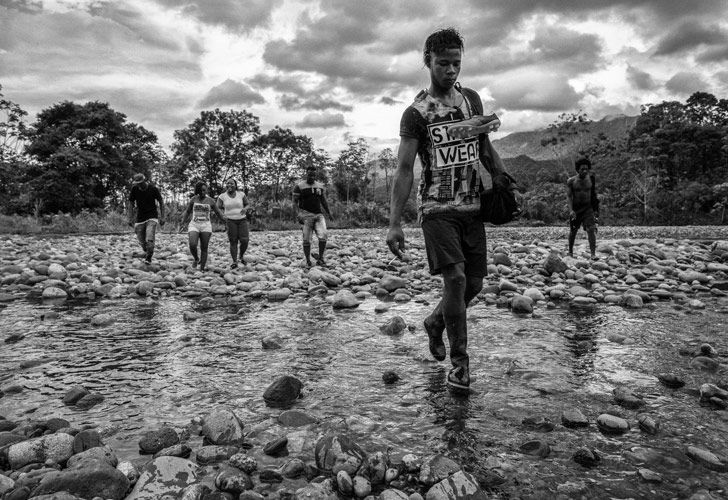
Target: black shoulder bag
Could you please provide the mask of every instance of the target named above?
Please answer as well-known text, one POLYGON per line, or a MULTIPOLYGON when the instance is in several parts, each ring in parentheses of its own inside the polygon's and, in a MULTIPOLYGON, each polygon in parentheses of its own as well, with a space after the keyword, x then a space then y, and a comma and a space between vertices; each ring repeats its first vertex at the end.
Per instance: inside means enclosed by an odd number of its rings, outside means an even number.
MULTIPOLYGON (((484 189, 480 195, 480 213, 482 221, 498 225, 507 223, 515 219, 522 211, 515 195, 516 181, 512 176, 505 171, 500 158, 495 151, 489 139, 486 134, 482 134, 479 141, 480 147, 486 149, 484 156, 492 163, 486 166, 479 161, 479 168, 481 176, 481 184, 486 170, 493 180, 493 186, 489 189, 484 189), (495 182, 495 176, 491 173, 496 171, 494 162, 500 162, 500 169, 505 174, 495 182)), ((460 88, 462 93, 470 109, 472 114, 483 115, 482 103, 475 92, 467 88, 460 88)))

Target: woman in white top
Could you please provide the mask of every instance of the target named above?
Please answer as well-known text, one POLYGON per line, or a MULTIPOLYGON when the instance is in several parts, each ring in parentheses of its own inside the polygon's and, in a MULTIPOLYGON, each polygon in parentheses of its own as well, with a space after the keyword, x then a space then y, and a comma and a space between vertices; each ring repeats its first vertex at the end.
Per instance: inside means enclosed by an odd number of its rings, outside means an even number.
POLYGON ((220 218, 225 222, 225 217, 215 203, 214 199, 208 196, 208 186, 203 182, 198 182, 195 186, 195 195, 191 198, 185 211, 183 223, 189 220, 188 232, 189 236, 189 248, 194 260, 193 263, 193 268, 197 268, 199 262, 200 271, 205 271, 208 257, 208 247, 212 232, 211 215, 211 211, 215 211, 220 218), (198 242, 200 243, 201 249, 201 253, 198 259, 198 242))
POLYGON ((249 243, 249 227, 245 209, 248 205, 248 200, 244 192, 238 190, 237 182, 233 179, 229 179, 226 183, 226 191, 219 195, 217 201, 217 207, 224 210, 232 260, 231 268, 234 269, 238 267, 238 244, 239 246, 239 262, 245 266, 244 255, 249 243))

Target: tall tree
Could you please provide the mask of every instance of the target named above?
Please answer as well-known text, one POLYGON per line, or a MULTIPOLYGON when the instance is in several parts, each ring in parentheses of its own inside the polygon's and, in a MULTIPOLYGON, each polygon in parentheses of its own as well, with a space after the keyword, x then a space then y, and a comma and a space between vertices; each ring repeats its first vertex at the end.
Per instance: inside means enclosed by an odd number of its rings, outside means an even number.
POLYGON ((390 191, 390 178, 396 167, 396 159, 391 148, 384 148, 380 153, 377 158, 378 164, 378 168, 384 173, 385 183, 385 189, 388 194, 390 191))
POLYGON ((259 192, 263 187, 269 190, 274 201, 278 201, 281 196, 283 187, 293 181, 298 175, 299 167, 307 162, 313 150, 313 144, 311 139, 304 135, 296 135, 289 129, 283 129, 277 126, 258 138, 256 151, 260 160, 259 167, 251 177, 255 180, 254 186, 259 192))
POLYGON ((24 118, 28 114, 19 105, 5 98, 1 92, 2 88, 0 84, 0 206, 4 211, 11 212, 22 211, 27 203, 23 187, 23 177, 24 171, 27 166, 27 159, 23 154, 23 144, 27 129, 24 118))
POLYGON ((26 150, 33 160, 28 169, 29 185, 35 199, 44 212, 55 212, 59 211, 75 213, 83 209, 94 209, 104 206, 105 201, 120 201, 128 187, 130 177, 139 171, 149 176, 163 156, 155 134, 138 125, 126 122, 126 116, 112 109, 107 103, 91 102, 82 105, 66 101, 41 111, 31 129, 26 150))
POLYGON ((173 155, 172 160, 168 165, 170 178, 180 190, 191 189, 195 181, 202 180, 208 185, 212 193, 222 192, 224 180, 236 176, 242 183, 243 188, 247 187, 251 176, 250 161, 251 153, 260 134, 258 117, 246 111, 223 111, 216 109, 212 111, 205 111, 185 129, 175 131, 174 136, 175 140, 171 147, 173 155))
POLYGON ((361 194, 365 191, 366 187, 369 182, 368 173, 369 166, 367 162, 368 152, 369 146, 364 138, 360 138, 349 142, 346 149, 342 151, 333 166, 333 182, 338 194, 340 200, 345 200, 347 204, 351 201, 358 201, 361 194))

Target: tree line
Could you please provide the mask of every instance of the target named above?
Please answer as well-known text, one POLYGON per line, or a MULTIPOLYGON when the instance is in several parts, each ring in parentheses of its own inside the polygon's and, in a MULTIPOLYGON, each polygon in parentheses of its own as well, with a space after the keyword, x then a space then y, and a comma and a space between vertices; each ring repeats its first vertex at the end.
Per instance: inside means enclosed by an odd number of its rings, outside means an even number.
POLYGON ((0 211, 5 214, 36 215, 63 213, 76 214, 80 212, 106 209, 119 210, 124 209, 132 175, 140 171, 160 187, 171 202, 181 203, 191 195, 195 182, 204 181, 213 193, 222 193, 226 179, 234 178, 249 195, 267 205, 289 201, 293 182, 302 176, 309 165, 317 166, 321 180, 327 184, 336 201, 347 206, 385 202, 381 195, 388 190, 395 160, 391 149, 385 149, 375 158, 370 158, 370 147, 364 138, 351 140, 337 158, 331 158, 325 150, 315 148, 311 138, 278 126, 261 133, 258 117, 245 110, 206 110, 184 129, 176 130, 169 154, 161 147, 155 133, 127 120, 126 116, 102 102, 77 103, 64 101, 42 110, 33 123, 26 124, 27 113, 18 105, 3 97, 0 85, 0 211))
MULTIPOLYGON (((277 126, 264 133, 260 131, 259 118, 245 110, 206 110, 184 129, 176 130, 169 153, 160 146, 155 133, 127 120, 126 116, 102 102, 61 102, 42 110, 31 124, 26 123, 27 112, 3 96, 0 85, 0 213, 34 215, 124 209, 132 174, 142 172, 163 190, 167 199, 180 205, 189 197, 197 180, 206 182, 212 193, 222 192, 225 180, 233 177, 264 209, 282 211, 290 204, 291 187, 310 164, 317 167, 336 215, 352 225, 383 224, 387 222, 390 185, 396 165, 395 153, 389 148, 373 155, 365 138, 352 139, 336 159, 314 145, 311 138, 277 126)), ((697 91, 684 102, 672 101, 643 105, 634 127, 620 137, 589 133, 593 122, 582 112, 562 114, 546 131, 541 145, 554 157, 549 161, 506 159, 506 164, 516 175, 523 194, 524 219, 552 224, 568 219, 564 185, 567 177, 574 175, 573 162, 580 155, 590 156, 597 179, 597 189, 602 202, 602 221, 611 224, 664 224, 725 223, 728 204, 728 100, 697 91)), ((412 197, 404 216, 411 221, 417 216, 412 197)))
POLYGON ((549 128, 541 144, 553 152, 553 161, 536 162, 519 170, 520 178, 525 180, 524 216, 549 223, 568 220, 568 208, 565 203, 564 184, 567 178, 575 174, 573 166, 578 155, 590 157, 597 180, 597 190, 601 200, 601 217, 604 222, 615 225, 638 224, 669 225, 725 223, 728 203, 728 101, 705 92, 695 92, 685 102, 671 101, 643 105, 634 126, 622 136, 613 137, 589 133, 593 123, 583 112, 562 114, 549 128))

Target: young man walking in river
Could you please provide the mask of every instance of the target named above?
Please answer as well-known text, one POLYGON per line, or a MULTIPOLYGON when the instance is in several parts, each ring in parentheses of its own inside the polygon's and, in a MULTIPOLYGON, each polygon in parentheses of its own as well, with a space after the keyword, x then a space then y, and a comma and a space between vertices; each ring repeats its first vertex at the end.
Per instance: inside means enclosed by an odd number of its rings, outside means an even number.
POLYGON ((587 158, 580 158, 575 163, 577 175, 567 179, 567 196, 570 212, 570 230, 568 242, 569 248, 569 256, 573 256, 573 249, 577 233, 581 225, 586 231, 592 260, 596 258, 596 237, 597 229, 596 222, 598 218, 599 202, 596 194, 595 177, 591 170, 591 161, 587 158))
POLYGON ((476 123, 483 109, 479 95, 473 90, 462 87, 457 83, 462 61, 463 41, 456 29, 448 28, 432 33, 425 42, 423 56, 430 78, 429 88, 420 92, 403 114, 400 123, 400 145, 391 198, 390 225, 386 240, 390 250, 400 258, 405 248, 405 238, 401 225, 401 216, 412 186, 414 159, 418 154, 423 167, 418 193, 418 212, 424 237, 430 274, 441 274, 443 279, 442 300, 424 322, 429 341, 430 352, 437 361, 445 360, 447 353, 442 336, 446 330, 449 343, 452 367, 447 377, 447 383, 451 388, 468 390, 470 382, 467 342, 466 306, 482 288, 483 279, 487 272, 486 237, 480 214, 480 192, 483 188, 480 163, 485 167, 497 186, 508 185, 502 164, 485 133, 473 135, 459 133, 457 138, 447 131, 452 127, 476 123))
POLYGON ((132 180, 132 186, 129 199, 129 225, 133 225, 135 233, 140 245, 145 253, 145 263, 150 265, 154 251, 157 226, 162 227, 164 223, 164 203, 159 189, 147 181, 143 173, 136 173, 132 180), (136 223, 134 216, 136 212, 136 223), (157 210, 157 203, 160 209, 157 210))
POLYGON ((302 224, 303 240, 303 250, 307 268, 311 266, 311 241, 314 231, 318 239, 318 256, 316 263, 320 266, 325 266, 324 254, 327 242, 327 231, 326 222, 323 214, 324 210, 328 216, 332 218, 324 193, 324 185, 316 180, 316 167, 311 165, 306 168, 306 178, 297 183, 293 191, 293 202, 297 209, 297 220, 302 224))

